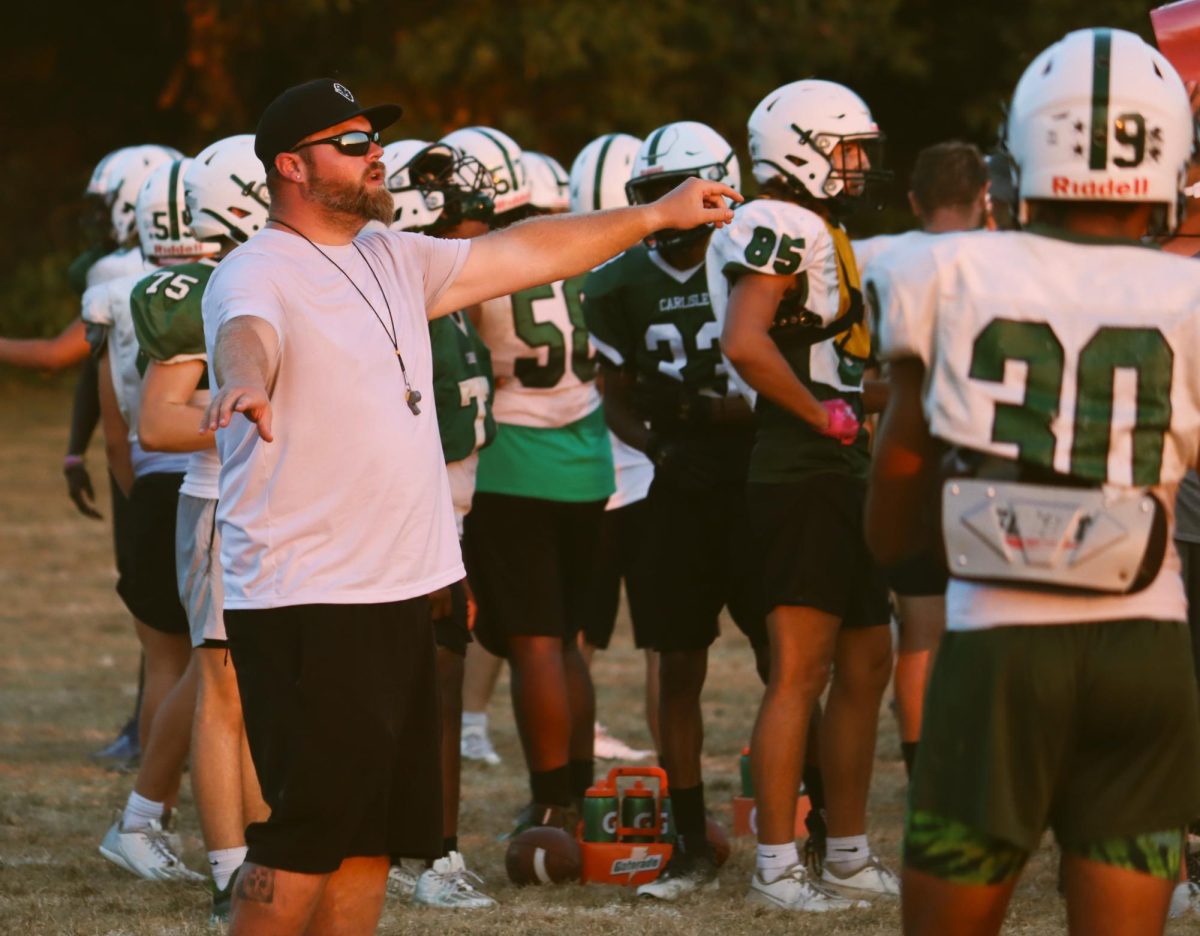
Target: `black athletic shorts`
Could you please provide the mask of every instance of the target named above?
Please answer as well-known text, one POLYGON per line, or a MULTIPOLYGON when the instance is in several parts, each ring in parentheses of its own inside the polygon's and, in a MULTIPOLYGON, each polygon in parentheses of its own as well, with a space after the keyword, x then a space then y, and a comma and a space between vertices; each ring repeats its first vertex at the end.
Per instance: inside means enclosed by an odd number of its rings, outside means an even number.
POLYGON ((949 576, 940 552, 932 550, 885 568, 885 577, 894 592, 902 597, 918 597, 945 596, 949 576))
POLYGON ((122 570, 117 585, 118 593, 133 616, 155 630, 170 634, 190 635, 186 613, 179 597, 175 564, 176 516, 180 486, 183 478, 182 473, 150 473, 137 478, 133 486, 118 541, 127 536, 130 552, 126 569, 122 570))
POLYGON ((433 619, 434 635, 436 645, 459 656, 465 657, 468 645, 472 640, 469 626, 467 592, 464 579, 450 585, 451 610, 448 616, 433 619))
POLYGON ((889 624, 889 604, 886 584, 865 544, 864 525, 865 481, 837 473, 816 473, 796 482, 747 484, 749 511, 763 566, 767 607, 791 606, 810 607, 838 616, 847 628, 889 624))
POLYGON ((442 852, 440 738, 441 728, 433 633, 427 596, 400 602, 362 605, 307 605, 261 610, 225 609, 225 622, 240 693, 249 746, 270 816, 265 822, 251 824, 246 831, 247 861, 277 869, 310 874, 333 873, 348 856, 391 856, 436 859, 442 852))
POLYGON ((464 528, 464 556, 478 609, 473 636, 493 655, 508 657, 508 640, 515 636, 549 636, 574 641, 585 620, 594 563, 605 501, 563 502, 477 491, 464 528))
POLYGON ((647 632, 652 612, 648 606, 652 581, 645 558, 648 511, 647 498, 604 512, 601 522, 591 585, 591 598, 586 607, 583 628, 584 637, 591 646, 605 650, 609 645, 617 618, 621 585, 624 580, 635 645, 641 649, 649 645, 647 632))
POLYGON ((134 552, 134 536, 131 522, 132 518, 129 506, 129 499, 124 495, 111 472, 109 472, 112 514, 112 527, 115 562, 118 574, 118 594, 121 590, 120 580, 130 574, 132 557, 134 552))
POLYGON ((662 652, 707 649, 719 635, 719 614, 726 606, 734 622, 755 647, 768 643, 765 622, 766 611, 760 562, 756 554, 748 516, 744 471, 701 490, 685 486, 660 471, 650 487, 645 560, 651 585, 653 616, 649 631, 651 647, 662 652))

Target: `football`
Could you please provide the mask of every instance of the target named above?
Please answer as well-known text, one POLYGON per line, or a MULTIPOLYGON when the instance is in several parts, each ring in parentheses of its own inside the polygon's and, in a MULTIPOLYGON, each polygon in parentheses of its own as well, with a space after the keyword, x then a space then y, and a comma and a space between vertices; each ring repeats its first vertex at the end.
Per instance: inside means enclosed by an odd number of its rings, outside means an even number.
POLYGON ((579 880, 582 872, 582 856, 578 842, 562 829, 551 827, 535 827, 518 834, 509 844, 505 859, 505 867, 509 879, 518 886, 554 883, 562 883, 579 880))
POLYGON ((706 826, 706 837, 711 847, 715 861, 718 867, 724 864, 731 855, 731 844, 727 833, 723 826, 713 817, 709 815, 706 826))

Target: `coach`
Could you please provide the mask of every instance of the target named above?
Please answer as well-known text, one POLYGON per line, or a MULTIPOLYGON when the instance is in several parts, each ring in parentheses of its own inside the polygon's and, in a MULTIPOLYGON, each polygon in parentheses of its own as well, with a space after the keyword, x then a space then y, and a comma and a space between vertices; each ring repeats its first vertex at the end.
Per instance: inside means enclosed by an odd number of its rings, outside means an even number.
POLYGON ((464 577, 436 421, 427 320, 500 295, 579 274, 659 230, 726 222, 732 217, 724 197, 739 198, 725 185, 692 179, 655 204, 587 215, 532 220, 472 241, 439 240, 363 226, 392 220, 392 198, 385 186, 379 133, 401 114, 397 105, 362 108, 345 85, 323 78, 288 89, 267 107, 257 127, 256 152, 268 171, 272 223, 220 263, 204 295, 203 310, 215 391, 202 428, 217 429, 222 463, 219 506, 227 631, 242 697, 249 743, 271 817, 247 830, 249 853, 237 879, 231 933, 373 933, 382 908, 389 854, 437 857, 441 847, 437 695, 428 594, 464 577))

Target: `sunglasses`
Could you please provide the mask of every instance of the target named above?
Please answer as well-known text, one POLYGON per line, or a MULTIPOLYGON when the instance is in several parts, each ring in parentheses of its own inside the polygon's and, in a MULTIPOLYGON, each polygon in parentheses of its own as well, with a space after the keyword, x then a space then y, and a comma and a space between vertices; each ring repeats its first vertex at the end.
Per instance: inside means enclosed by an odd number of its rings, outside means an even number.
POLYGON ((362 131, 349 131, 336 136, 316 140, 300 144, 292 149, 291 153, 307 147, 323 144, 330 144, 336 147, 340 153, 350 156, 363 156, 368 152, 372 144, 380 144, 380 132, 374 130, 370 132, 362 131))

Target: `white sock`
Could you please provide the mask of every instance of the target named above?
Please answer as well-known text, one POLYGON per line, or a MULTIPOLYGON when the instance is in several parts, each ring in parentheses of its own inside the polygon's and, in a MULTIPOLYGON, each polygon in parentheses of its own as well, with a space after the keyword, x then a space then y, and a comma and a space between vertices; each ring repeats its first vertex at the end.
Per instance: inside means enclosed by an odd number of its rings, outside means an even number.
POLYGON ((866 865, 870 857, 870 852, 867 834, 843 837, 827 837, 825 863, 833 871, 843 877, 854 873, 866 865))
POLYGON ((164 803, 152 801, 141 796, 134 791, 130 793, 121 821, 121 827, 123 831, 133 831, 146 828, 152 821, 161 820, 164 813, 164 803))
POLYGON ((488 717, 487 712, 474 712, 464 711, 462 715, 462 728, 478 728, 485 732, 487 731, 488 723, 488 717))
POLYGON ((795 841, 773 845, 758 844, 757 849, 756 864, 758 872, 763 881, 769 884, 780 878, 787 869, 799 863, 799 858, 795 841))
POLYGON ((224 890, 228 884, 233 874, 244 861, 248 850, 245 845, 231 848, 217 850, 208 852, 208 858, 214 882, 218 890, 224 890))

